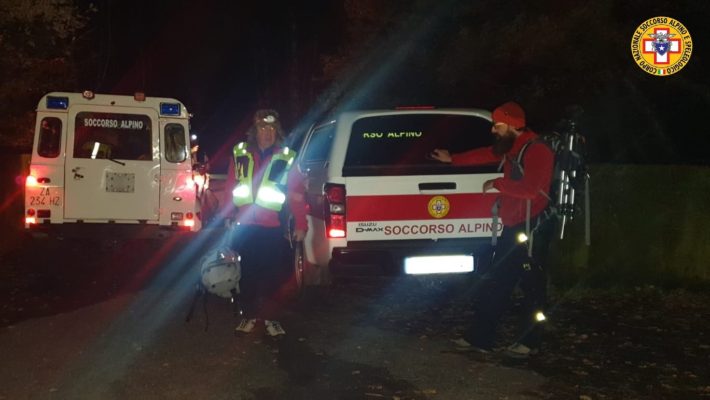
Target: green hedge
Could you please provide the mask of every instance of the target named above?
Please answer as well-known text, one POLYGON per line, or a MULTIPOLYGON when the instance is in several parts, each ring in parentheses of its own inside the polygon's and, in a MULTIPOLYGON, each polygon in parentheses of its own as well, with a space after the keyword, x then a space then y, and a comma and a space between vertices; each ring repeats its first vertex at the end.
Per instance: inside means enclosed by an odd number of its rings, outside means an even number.
POLYGON ((652 284, 667 286, 683 286, 706 285, 710 282, 710 176, 710 167, 677 166, 595 165, 590 168, 591 182, 591 247, 584 246, 584 218, 575 219, 564 240, 553 242, 550 263, 553 281, 567 285, 582 283, 594 286, 652 284))

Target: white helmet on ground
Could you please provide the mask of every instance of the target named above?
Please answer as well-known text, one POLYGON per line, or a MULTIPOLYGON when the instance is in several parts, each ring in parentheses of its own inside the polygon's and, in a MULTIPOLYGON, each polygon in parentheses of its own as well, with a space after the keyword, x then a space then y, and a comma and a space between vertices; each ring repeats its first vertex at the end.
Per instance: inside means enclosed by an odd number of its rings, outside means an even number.
POLYGON ((239 294, 239 281, 241 276, 240 259, 239 255, 232 250, 224 247, 212 251, 200 260, 200 264, 201 282, 207 291, 221 297, 230 298, 235 294, 239 294))

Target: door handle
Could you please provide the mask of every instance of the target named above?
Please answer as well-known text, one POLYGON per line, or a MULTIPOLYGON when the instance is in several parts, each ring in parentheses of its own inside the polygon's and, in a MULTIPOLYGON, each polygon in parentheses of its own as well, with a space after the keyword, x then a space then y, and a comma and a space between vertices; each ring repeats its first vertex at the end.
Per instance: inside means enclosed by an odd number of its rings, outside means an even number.
POLYGON ((455 182, 429 182, 425 183, 418 183, 419 190, 454 190, 458 187, 455 182))

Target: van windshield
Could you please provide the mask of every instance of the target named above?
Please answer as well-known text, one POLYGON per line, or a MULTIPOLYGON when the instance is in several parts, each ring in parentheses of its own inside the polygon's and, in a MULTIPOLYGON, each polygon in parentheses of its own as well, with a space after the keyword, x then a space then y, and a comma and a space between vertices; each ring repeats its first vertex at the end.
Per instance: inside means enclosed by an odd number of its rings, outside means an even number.
POLYGON ((359 119, 353 124, 343 170, 343 176, 427 175, 442 174, 461 174, 481 172, 495 172, 498 165, 486 166, 455 166, 429 159, 427 155, 435 148, 448 149, 452 154, 491 145, 494 138, 491 132, 491 122, 483 117, 469 115, 433 114, 403 114, 368 117, 359 119))
POLYGON ((152 160, 152 124, 148 115, 87 112, 81 112, 76 115, 75 124, 74 145, 73 158, 103 159, 142 160, 147 161, 152 160))

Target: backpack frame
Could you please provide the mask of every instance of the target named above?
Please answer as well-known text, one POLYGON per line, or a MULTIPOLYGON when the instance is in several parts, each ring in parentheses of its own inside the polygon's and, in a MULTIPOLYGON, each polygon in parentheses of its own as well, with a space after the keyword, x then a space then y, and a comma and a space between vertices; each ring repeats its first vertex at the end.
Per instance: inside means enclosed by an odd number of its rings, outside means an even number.
MULTIPOLYGON (((547 219, 556 218, 558 223, 559 238, 563 239, 567 221, 571 221, 583 211, 585 220, 585 244, 590 246, 590 195, 589 191, 590 179, 585 156, 586 152, 586 138, 577 132, 576 123, 568 119, 564 123, 565 128, 562 133, 555 131, 541 136, 524 144, 515 160, 511 160, 514 168, 518 169, 521 177, 524 173, 523 159, 526 151, 529 146, 536 143, 541 143, 547 146, 553 151, 554 157, 553 175, 549 193, 542 193, 549 201, 547 209, 543 211, 543 216, 547 219), (584 197, 582 205, 577 200, 580 195, 584 197)), ((526 230, 530 233, 530 209, 531 201, 528 199, 528 212, 526 220, 526 230)))

